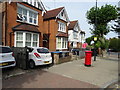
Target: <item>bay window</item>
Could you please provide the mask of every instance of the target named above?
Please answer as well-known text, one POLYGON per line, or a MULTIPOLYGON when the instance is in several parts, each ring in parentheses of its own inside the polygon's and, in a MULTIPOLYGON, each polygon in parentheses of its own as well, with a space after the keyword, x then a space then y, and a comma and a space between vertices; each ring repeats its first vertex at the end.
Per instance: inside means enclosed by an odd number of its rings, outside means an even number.
POLYGON ((19 32, 17 33, 16 34, 16 47, 24 46, 23 45, 23 33, 19 32))
POLYGON ((32 37, 31 33, 26 33, 25 36, 26 34, 25 46, 31 46, 31 35, 32 37))
POLYGON ((68 42, 67 38, 63 37, 57 37, 57 40, 56 45, 57 49, 67 49, 67 42, 68 44, 67 40, 68 42))
POLYGON ((38 34, 33 34, 33 45, 32 43, 33 47, 37 47, 38 43, 38 34))
POLYGON ((23 47, 27 46, 32 47, 38 47, 39 45, 39 34, 27 32, 15 32, 15 47, 23 47))

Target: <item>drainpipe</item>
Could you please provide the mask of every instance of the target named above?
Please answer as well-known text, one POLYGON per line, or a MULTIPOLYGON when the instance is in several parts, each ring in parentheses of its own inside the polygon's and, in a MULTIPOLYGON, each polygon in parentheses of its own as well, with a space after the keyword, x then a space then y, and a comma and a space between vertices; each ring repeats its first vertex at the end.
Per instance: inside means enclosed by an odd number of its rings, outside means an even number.
MULTIPOLYGON (((48 34, 51 34, 50 33, 50 20, 48 20, 48 34)), ((49 48, 49 40, 51 39, 48 40, 48 50, 49 48)), ((50 36, 50 35, 49 36, 50 39, 50 36)))
POLYGON ((7 2, 5 2, 5 10, 6 8, 5 13, 5 44, 4 44, 6 47, 7 43, 6 45, 7 41, 7 2))
POLYGON ((15 32, 10 32, 10 47, 12 47, 12 33, 13 33, 15 32))

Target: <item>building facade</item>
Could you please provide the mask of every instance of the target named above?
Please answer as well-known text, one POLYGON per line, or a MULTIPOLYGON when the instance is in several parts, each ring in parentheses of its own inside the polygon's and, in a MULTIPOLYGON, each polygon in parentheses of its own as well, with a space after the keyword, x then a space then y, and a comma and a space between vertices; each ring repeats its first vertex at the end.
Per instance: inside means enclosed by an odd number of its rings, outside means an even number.
POLYGON ((84 43, 85 36, 85 32, 81 30, 80 29, 79 23, 77 19, 76 21, 70 21, 70 23, 68 27, 68 31, 69 37, 68 39, 69 43, 69 48, 81 48, 83 41, 84 43))
POLYGON ((44 6, 41 0, 22 0, 25 2, 4 2, 0 3, 1 6, 2 4, 2 7, 0 7, 0 10, 2 14, 2 43, 3 45, 13 47, 11 46, 18 47, 23 47, 27 46, 32 47, 46 47, 51 51, 65 51, 69 49, 69 45, 70 44, 71 46, 75 48, 79 48, 81 47, 81 43, 84 37, 84 34, 80 29, 78 21, 76 21, 70 22, 68 17, 67 12, 64 7, 62 7, 47 11, 44 6), (69 42, 69 43, 68 45, 68 40, 69 42), (68 31, 69 28, 69 33, 68 31), (73 42, 73 45, 72 44, 73 42))
POLYGON ((34 47, 42 46, 43 30, 43 15, 46 11, 42 4, 40 3, 42 2, 37 2, 37 1, 35 2, 32 0, 34 2, 9 2, 11 3, 6 2, 4 3, 4 7, 5 9, 3 13, 3 18, 2 22, 3 20, 2 33, 2 39, 3 45, 8 46, 23 47, 27 46, 34 47))
POLYGON ((46 40, 46 43, 44 42, 43 46, 48 45, 50 51, 61 51, 68 50, 68 29, 69 19, 67 15, 67 13, 64 7, 59 8, 55 9, 54 9, 46 12, 44 16, 44 27, 46 35, 48 33, 49 38, 50 39, 46 40))

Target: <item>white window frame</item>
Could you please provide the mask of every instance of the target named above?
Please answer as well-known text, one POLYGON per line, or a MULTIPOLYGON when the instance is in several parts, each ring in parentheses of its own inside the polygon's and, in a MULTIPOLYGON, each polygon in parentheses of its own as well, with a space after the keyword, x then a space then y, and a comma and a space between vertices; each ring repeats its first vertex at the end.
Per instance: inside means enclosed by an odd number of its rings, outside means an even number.
POLYGON ((56 49, 68 49, 68 42, 67 38, 64 37, 58 37, 56 39, 56 49), (61 42, 61 47, 59 48, 57 47, 58 45, 57 46, 58 42, 58 38, 60 38, 61 42), (64 40, 64 48, 63 45, 63 38, 64 38, 65 42, 64 40))
POLYGON ((78 39, 78 33, 74 31, 73 34, 73 39, 78 39))
POLYGON ((62 22, 58 21, 58 31, 62 32, 66 32, 66 24, 62 22))
MULTIPOLYGON (((27 10, 27 19, 26 23, 33 24, 34 25, 38 25, 38 12, 25 6, 18 3, 17 4, 17 10, 20 6, 20 8, 27 10), (34 19, 32 23, 30 22, 29 21, 29 12, 31 12, 37 15, 36 20, 36 24, 34 23, 34 19)), ((17 20, 15 21, 23 22, 25 21, 17 20)), ((18 9, 17 12, 18 14, 18 9)))
POLYGON ((26 45, 25 46, 26 40, 26 33, 30 33, 31 35, 31 46, 29 47, 33 47, 33 41, 34 43, 33 38, 33 34, 37 34, 38 36, 38 40, 37 38, 38 41, 35 42, 38 42, 36 47, 39 47, 39 38, 39 34, 30 32, 17 31, 15 33, 14 31, 15 36, 14 40, 15 38, 14 43, 15 48, 16 46, 16 42, 17 42, 16 38, 17 32, 23 33, 23 46, 20 47, 25 47, 26 45))
MULTIPOLYGON (((17 36, 16 35, 17 35, 15 31, 15 35, 14 45, 16 48, 16 42, 18 41, 22 41, 24 45, 24 37, 23 40, 17 40, 17 36)), ((20 31, 20 33, 21 33, 21 32, 20 31)), ((23 34, 22 33, 22 35, 23 35, 23 34)))

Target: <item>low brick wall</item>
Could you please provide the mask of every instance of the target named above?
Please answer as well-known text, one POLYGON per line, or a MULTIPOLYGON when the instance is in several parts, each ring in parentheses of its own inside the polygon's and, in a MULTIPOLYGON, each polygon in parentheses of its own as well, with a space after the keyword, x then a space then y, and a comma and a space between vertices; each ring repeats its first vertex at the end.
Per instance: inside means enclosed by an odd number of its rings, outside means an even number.
POLYGON ((66 56, 68 57, 60 58, 59 59, 58 63, 62 63, 66 62, 71 61, 71 56, 66 56))
POLYGON ((59 52, 53 52, 52 54, 53 62, 54 64, 58 64, 70 61, 75 60, 77 60, 85 57, 85 55, 84 51, 81 51, 80 50, 79 55, 73 55, 73 53, 71 52, 66 52, 70 54, 68 56, 64 56, 65 54, 65 52, 61 52, 57 51, 59 52), (61 56, 62 54, 63 56, 64 57, 61 56))
MULTIPOLYGON (((66 52, 70 54, 67 56, 62 57, 60 56, 62 52, 58 53, 60 52, 55 52, 53 53, 52 54, 53 62, 54 64, 58 64, 70 61, 72 60, 72 54, 68 52, 66 52)), ((65 53, 64 51, 63 53, 65 53)))

